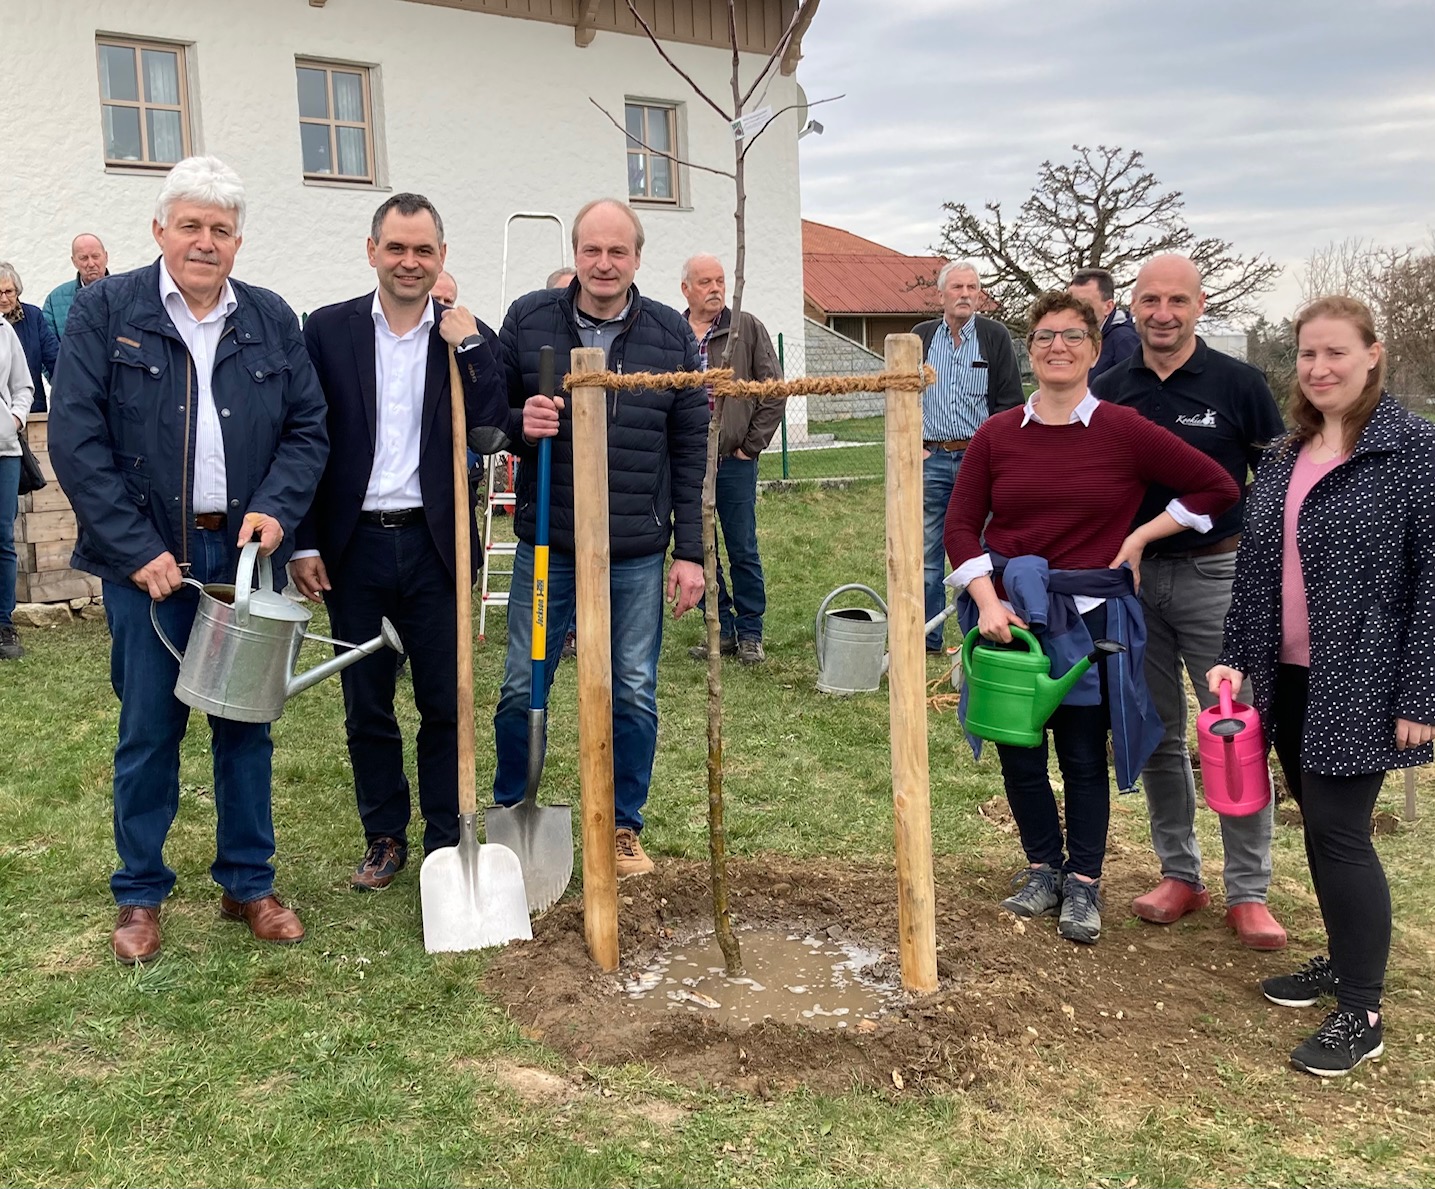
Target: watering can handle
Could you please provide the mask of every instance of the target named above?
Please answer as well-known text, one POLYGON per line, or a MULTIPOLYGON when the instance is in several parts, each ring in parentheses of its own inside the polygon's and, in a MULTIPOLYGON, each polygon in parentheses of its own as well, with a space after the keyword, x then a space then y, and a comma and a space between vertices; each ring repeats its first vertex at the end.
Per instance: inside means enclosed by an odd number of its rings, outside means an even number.
MULTIPOLYGON (((182 663, 185 655, 174 646, 160 625, 157 614, 158 601, 152 601, 150 612, 153 627, 162 643, 178 662, 182 663)), ((195 579, 185 578, 181 580, 185 585, 190 585, 203 592, 205 587, 195 579)))
POLYGON ((839 595, 850 590, 856 590, 867 594, 878 604, 885 616, 887 612, 887 605, 881 596, 871 588, 861 583, 849 583, 838 587, 829 593, 819 606, 815 621, 815 644, 819 669, 823 666, 824 660, 825 634, 824 624, 826 611, 831 602, 839 595))
POLYGON ((1220 713, 1223 718, 1229 718, 1233 716, 1233 707, 1232 686, 1230 680, 1221 680, 1219 687, 1219 693, 1220 713))
POLYGON ((251 541, 242 546, 236 574, 234 607, 236 622, 241 625, 248 624, 250 595, 252 591, 256 558, 258 562, 260 589, 273 589, 272 564, 268 556, 258 557, 259 541, 251 541))

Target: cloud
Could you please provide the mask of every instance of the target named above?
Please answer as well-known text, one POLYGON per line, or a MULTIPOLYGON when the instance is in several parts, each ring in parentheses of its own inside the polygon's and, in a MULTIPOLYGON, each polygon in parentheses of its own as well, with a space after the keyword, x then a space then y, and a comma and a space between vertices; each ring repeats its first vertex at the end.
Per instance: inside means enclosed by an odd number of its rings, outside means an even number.
MULTIPOLYGON (((825 135, 802 140, 803 214, 908 251, 924 251, 938 240, 944 201, 1021 203, 1042 160, 1068 161, 1073 143, 1138 148, 1164 186, 1183 191, 1188 221, 1200 234, 1227 237, 1242 253, 1262 252, 1297 269, 1302 258, 1331 239, 1360 236, 1396 244, 1423 239, 1435 222, 1435 5, 1425 0, 1367 0, 1358 10, 1335 0, 1208 0, 1176 9, 1109 0, 1059 6, 1027 0, 980 4, 967 0, 825 0, 804 42, 800 81, 813 100, 845 91, 846 99, 822 108, 825 135)), ((1272 296, 1272 312, 1288 312, 1289 284, 1272 296)))

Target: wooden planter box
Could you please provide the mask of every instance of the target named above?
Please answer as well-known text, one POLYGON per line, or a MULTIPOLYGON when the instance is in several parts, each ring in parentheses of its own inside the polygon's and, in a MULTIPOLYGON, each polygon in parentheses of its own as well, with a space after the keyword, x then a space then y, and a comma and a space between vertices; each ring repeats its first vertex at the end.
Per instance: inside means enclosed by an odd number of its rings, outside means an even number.
POLYGON ((38 413, 28 419, 27 430, 29 443, 48 482, 46 487, 37 492, 21 496, 15 530, 18 567, 16 598, 18 602, 59 602, 98 596, 101 592, 101 579, 70 568, 69 562, 77 537, 76 520, 67 498, 57 482, 48 454, 48 413, 38 413))

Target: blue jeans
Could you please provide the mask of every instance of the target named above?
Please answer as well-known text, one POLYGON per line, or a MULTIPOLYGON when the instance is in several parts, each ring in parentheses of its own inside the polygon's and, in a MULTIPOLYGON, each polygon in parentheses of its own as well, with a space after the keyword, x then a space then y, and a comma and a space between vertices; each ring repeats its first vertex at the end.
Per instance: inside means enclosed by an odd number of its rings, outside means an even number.
POLYGON ((715 492, 716 510, 728 558, 731 583, 730 597, 719 551, 717 565, 718 611, 721 636, 727 638, 762 640, 766 601, 764 577, 758 547, 755 512, 759 461, 728 456, 719 460, 715 492))
MULTIPOLYGON (((103 583, 104 606, 112 638, 110 679, 121 704, 114 764, 114 831, 120 866, 110 881, 117 904, 158 907, 174 887, 175 873, 164 863, 163 848, 179 804, 180 743, 186 732, 191 711, 173 695, 180 666, 156 635, 150 619, 151 598, 131 583, 103 583)), ((273 893, 274 836, 271 807, 271 744, 269 724, 246 724, 210 716, 217 820, 216 858, 210 870, 213 880, 235 900, 245 904, 273 893)), ((238 557, 228 531, 193 531, 190 537, 191 577, 201 582, 233 582, 238 557)), ((170 640, 184 650, 198 605, 198 593, 187 586, 158 605, 158 618, 170 640)))
MULTIPOLYGON (((663 553, 610 562, 612 688, 613 694, 613 753, 616 827, 640 831, 657 743, 656 681, 663 626, 663 553)), ((528 717, 531 683, 533 546, 521 541, 517 548, 507 610, 508 644, 504 677, 494 721, 497 762, 494 783, 495 803, 512 806, 523 799, 528 765, 528 717)), ((550 688, 559 663, 564 638, 576 604, 574 556, 550 551, 545 681, 550 688)))
MULTIPOLYGON (((399 633, 410 666, 414 699, 421 718, 415 745, 419 803, 425 821, 424 848, 426 853, 459 843, 455 584, 436 548, 425 521, 392 529, 359 522, 341 560, 329 571, 333 589, 325 596, 334 635, 353 643, 363 643, 380 633, 382 617, 389 618, 399 633)), ((404 767, 403 740, 394 710, 398 654, 385 648, 341 671, 348 750, 354 775, 358 811, 368 845, 388 836, 407 846, 412 796, 404 767)))
POLYGON ((11 627, 16 598, 17 559, 14 536, 14 526, 18 511, 18 488, 21 469, 21 457, 17 455, 12 457, 0 457, 0 627, 11 627))
MULTIPOLYGON (((943 582, 946 572, 946 562, 943 539, 946 514, 962 459, 964 453, 936 450, 923 462, 924 562, 925 618, 928 622, 943 610, 947 600, 943 582)), ((928 651, 940 649, 943 644, 943 626, 925 638, 928 651)))

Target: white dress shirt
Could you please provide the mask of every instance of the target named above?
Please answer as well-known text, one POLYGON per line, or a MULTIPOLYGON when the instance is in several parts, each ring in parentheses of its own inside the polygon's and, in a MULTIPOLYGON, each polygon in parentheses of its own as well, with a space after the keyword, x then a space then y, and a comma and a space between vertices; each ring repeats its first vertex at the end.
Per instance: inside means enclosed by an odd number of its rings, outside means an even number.
POLYGON ((424 505, 419 476, 420 444, 429 337, 436 316, 431 298, 420 323, 404 335, 395 335, 389 326, 376 289, 371 307, 375 330, 376 410, 374 461, 362 505, 364 511, 412 509, 424 505))
POLYGON ((159 276, 159 284, 162 303, 187 347, 193 363, 198 397, 195 406, 197 414, 195 455, 192 489, 192 509, 195 514, 226 512, 228 503, 226 464, 220 418, 211 390, 214 361, 227 319, 238 306, 231 284, 226 278, 217 306, 201 319, 196 319, 162 260, 159 276))

